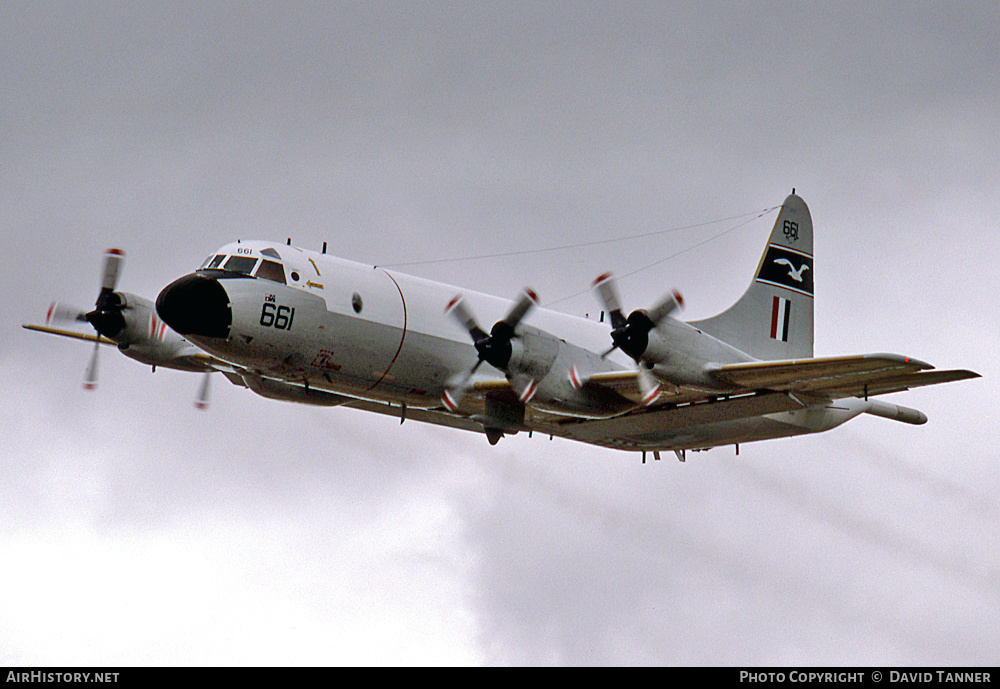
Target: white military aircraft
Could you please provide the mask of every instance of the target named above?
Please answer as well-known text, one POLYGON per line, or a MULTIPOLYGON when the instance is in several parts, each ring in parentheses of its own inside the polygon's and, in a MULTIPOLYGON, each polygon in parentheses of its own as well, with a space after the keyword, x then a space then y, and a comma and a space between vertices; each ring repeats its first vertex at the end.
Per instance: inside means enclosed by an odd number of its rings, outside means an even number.
MULTIPOLYGON (((221 247, 196 270, 165 287, 155 302, 115 290, 124 254, 109 249, 97 307, 88 313, 53 305, 46 325, 24 327, 96 342, 84 385, 94 386, 99 343, 114 344, 125 354, 148 365, 224 374, 229 380, 267 398, 318 405, 344 406, 484 433, 492 445, 507 433, 532 432, 641 453, 674 450, 682 461, 686 451, 740 443, 826 431, 864 413, 913 424, 926 423, 924 413, 871 397, 926 385, 979 377, 967 370, 939 371, 921 361, 895 353, 813 358, 813 226, 807 205, 793 192, 784 202, 748 290, 731 308, 710 319, 686 323, 672 316, 683 300, 672 291, 651 308, 625 312, 611 274, 601 275, 592 286, 611 324, 538 308, 538 297, 528 289, 515 302, 327 255, 268 241, 241 241, 221 247), (67 320, 90 322, 97 334, 82 333, 56 326, 67 320)), ((209 378, 206 374, 196 405, 206 404, 209 378)))

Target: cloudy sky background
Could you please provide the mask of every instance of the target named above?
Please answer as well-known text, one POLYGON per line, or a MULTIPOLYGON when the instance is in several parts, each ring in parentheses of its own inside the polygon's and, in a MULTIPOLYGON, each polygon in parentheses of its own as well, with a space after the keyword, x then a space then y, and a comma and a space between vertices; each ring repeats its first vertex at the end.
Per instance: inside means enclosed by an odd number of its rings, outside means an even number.
POLYGON ((733 3, 92 3, 30 1, 0 7, 1 108, 0 218, 6 250, 0 317, 0 464, 0 664, 995 664, 1000 648, 1000 451, 997 446, 997 170, 1000 11, 991 3, 881 3, 878 10, 835 4, 733 3), (149 369, 104 348, 97 392, 81 391, 87 346, 22 330, 21 323, 40 322, 51 299, 90 305, 96 297, 102 251, 116 245, 129 252, 119 288, 151 297, 222 244, 242 236, 284 240, 381 265, 552 247, 687 227, 651 238, 573 250, 408 267, 422 276, 507 296, 530 283, 550 305, 575 314, 596 310, 588 283, 604 269, 624 274, 662 260, 620 282, 629 308, 648 304, 675 285, 686 294, 688 320, 714 315, 740 296, 755 268, 775 214, 739 224, 781 201, 793 187, 808 202, 817 231, 816 355, 892 351, 985 377, 888 397, 931 417, 921 428, 866 416, 823 435, 754 444, 642 465, 639 456, 521 435, 491 448, 483 437, 339 409, 316 409, 264 400, 217 378, 207 414, 192 408, 199 377, 149 369))

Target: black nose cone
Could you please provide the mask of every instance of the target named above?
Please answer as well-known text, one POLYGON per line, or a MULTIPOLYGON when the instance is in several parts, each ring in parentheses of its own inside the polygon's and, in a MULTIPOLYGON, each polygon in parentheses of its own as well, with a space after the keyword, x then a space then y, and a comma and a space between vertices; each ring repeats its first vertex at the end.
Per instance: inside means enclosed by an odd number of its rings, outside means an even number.
POLYGON ((217 338, 228 338, 232 321, 232 313, 228 295, 219 281, 214 278, 194 273, 178 279, 162 290, 156 301, 156 310, 160 317, 174 330, 182 335, 187 335, 217 338))

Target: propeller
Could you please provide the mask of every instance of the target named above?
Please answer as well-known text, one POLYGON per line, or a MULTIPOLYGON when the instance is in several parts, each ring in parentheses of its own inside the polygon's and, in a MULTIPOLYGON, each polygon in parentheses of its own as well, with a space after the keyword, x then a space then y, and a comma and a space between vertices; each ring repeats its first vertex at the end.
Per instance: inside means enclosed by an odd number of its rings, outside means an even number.
POLYGON ((598 277, 592 285, 596 292, 599 300, 609 315, 612 327, 611 335, 613 346, 602 354, 602 358, 606 357, 616 349, 620 349, 637 363, 638 382, 642 396, 643 406, 647 406, 657 399, 661 387, 652 372, 643 360, 643 356, 649 344, 649 332, 683 304, 683 298, 677 290, 673 290, 662 298, 651 309, 638 309, 633 311, 626 317, 623 313, 617 288, 613 275, 609 272, 598 277))
MULTIPOLYGON (((457 380, 451 382, 445 389, 442 396, 442 401, 449 410, 456 411, 468 387, 469 381, 484 361, 506 373, 513 353, 512 339, 516 336, 515 330, 517 326, 538 301, 537 293, 526 287, 520 297, 503 319, 496 322, 488 333, 481 328, 472 312, 460 294, 454 297, 445 308, 445 313, 453 318, 470 335, 478 354, 477 360, 471 368, 457 380)), ((512 381, 523 403, 529 401, 537 389, 537 382, 525 376, 513 376, 512 381)))
POLYGON ((599 300, 609 314, 612 326, 612 336, 613 347, 603 354, 602 358, 607 356, 616 349, 620 349, 638 363, 648 345, 648 333, 672 312, 683 305, 683 298, 677 290, 673 290, 662 298, 656 305, 649 309, 639 309, 632 311, 626 318, 623 314, 614 278, 611 273, 605 273, 597 278, 592 285, 597 293, 599 300))
POLYGON ((51 325, 55 323, 87 322, 86 314, 82 308, 63 304, 56 302, 52 302, 46 314, 46 325, 51 325))
MULTIPOLYGON (((50 317, 59 316, 66 317, 71 315, 73 320, 85 320, 93 326, 99 335, 113 340, 126 326, 122 310, 124 305, 120 296, 114 292, 125 256, 121 249, 110 248, 105 253, 101 288, 94 309, 85 315, 55 304, 50 309, 50 317)), ((85 374, 84 388, 90 390, 96 388, 100 341, 98 337, 85 374)))
POLYGON ((202 410, 208 409, 209 403, 210 384, 212 371, 205 371, 198 395, 194 403, 195 408, 202 410))

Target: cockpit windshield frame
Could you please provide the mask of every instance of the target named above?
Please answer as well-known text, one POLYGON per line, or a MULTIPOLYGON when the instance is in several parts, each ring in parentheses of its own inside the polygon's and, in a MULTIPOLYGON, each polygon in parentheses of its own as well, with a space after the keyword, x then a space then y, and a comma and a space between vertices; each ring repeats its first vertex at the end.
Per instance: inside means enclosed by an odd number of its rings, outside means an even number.
POLYGON ((229 257, 222 266, 222 270, 229 272, 244 274, 248 275, 252 273, 257 264, 259 259, 257 257, 236 255, 229 257))
POLYGON ((218 269, 218 267, 226 257, 225 254, 218 254, 207 257, 201 267, 201 270, 206 270, 218 269))
POLYGON ((286 281, 284 268, 281 263, 274 261, 262 259, 254 277, 265 279, 282 284, 287 284, 286 281))

